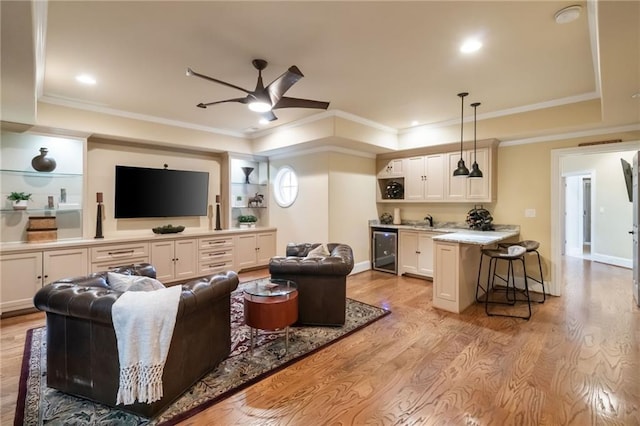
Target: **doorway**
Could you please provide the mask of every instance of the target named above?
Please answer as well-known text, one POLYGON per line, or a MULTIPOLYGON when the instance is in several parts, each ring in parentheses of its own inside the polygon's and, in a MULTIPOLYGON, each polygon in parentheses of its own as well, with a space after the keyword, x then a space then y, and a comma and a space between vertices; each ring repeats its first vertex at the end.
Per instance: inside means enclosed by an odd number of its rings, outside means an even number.
MULTIPOLYGON (((640 151, 640 140, 620 143, 597 145, 573 148, 555 149, 551 150, 551 278, 549 288, 550 294, 558 296, 562 294, 562 277, 563 271, 562 260, 565 253, 565 244, 564 240, 566 233, 564 229, 566 225, 565 214, 565 178, 563 174, 563 161, 574 156, 579 156, 587 154, 608 153, 620 153, 626 151, 640 151)), ((597 247, 594 241, 592 232, 590 248, 592 259, 597 247)), ((590 201, 592 209, 596 208, 596 201, 593 196, 590 201)), ((592 231, 594 227, 594 214, 590 218, 592 231)), ((592 194, 595 183, 592 179, 590 183, 592 194)), ((622 173, 619 169, 615 169, 613 173, 622 173)), ((628 267, 628 265, 618 265, 628 267)))
POLYGON ((565 236, 564 241, 564 254, 569 256, 581 258, 587 260, 591 260, 592 234, 592 203, 591 201, 594 196, 591 189, 596 187, 592 184, 592 180, 595 179, 595 171, 588 170, 563 174, 565 191, 564 202, 564 216, 565 220, 564 227, 565 236))

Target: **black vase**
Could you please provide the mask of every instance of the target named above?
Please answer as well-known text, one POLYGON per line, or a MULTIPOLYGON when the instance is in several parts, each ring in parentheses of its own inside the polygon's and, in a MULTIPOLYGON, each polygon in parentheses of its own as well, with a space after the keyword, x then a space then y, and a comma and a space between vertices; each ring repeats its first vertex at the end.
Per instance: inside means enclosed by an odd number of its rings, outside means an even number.
POLYGON ((34 157, 31 162, 32 166, 36 171, 43 172, 52 172, 56 167, 56 160, 50 157, 46 157, 48 153, 48 149, 43 146, 40 150, 40 155, 34 157))

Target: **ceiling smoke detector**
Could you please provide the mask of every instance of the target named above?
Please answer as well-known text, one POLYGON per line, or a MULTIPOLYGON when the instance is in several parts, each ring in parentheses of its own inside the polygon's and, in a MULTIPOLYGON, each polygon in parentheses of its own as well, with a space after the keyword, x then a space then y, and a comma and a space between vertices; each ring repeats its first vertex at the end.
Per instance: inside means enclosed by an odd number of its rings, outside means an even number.
POLYGON ((565 24, 573 21, 579 18, 582 8, 580 5, 573 5, 562 9, 556 12, 554 16, 556 23, 561 24, 565 24))

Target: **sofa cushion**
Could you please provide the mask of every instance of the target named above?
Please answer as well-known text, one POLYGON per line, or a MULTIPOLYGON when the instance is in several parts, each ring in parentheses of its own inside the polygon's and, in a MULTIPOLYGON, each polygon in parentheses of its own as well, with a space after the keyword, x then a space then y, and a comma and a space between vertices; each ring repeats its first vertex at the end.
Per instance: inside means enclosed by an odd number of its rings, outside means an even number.
POLYGON ((142 276, 121 274, 112 272, 107 272, 109 286, 114 290, 122 292, 129 291, 152 291, 164 288, 166 287, 159 281, 153 278, 142 276))
POLYGON ((326 257, 330 256, 330 252, 325 244, 321 244, 311 250, 306 256, 306 258, 319 258, 326 257))

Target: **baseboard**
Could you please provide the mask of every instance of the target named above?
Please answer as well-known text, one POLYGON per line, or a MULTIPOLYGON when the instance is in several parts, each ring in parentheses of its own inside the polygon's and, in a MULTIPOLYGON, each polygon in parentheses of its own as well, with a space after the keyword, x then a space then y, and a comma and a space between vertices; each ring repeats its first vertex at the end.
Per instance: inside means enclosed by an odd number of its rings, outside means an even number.
POLYGON ((369 261, 365 261, 354 264, 354 267, 350 275, 359 273, 372 269, 371 262, 369 261))
POLYGON ((626 268, 631 269, 633 268, 633 264, 632 259, 623 258, 612 256, 604 255, 595 253, 591 253, 591 260, 598 262, 626 268))

